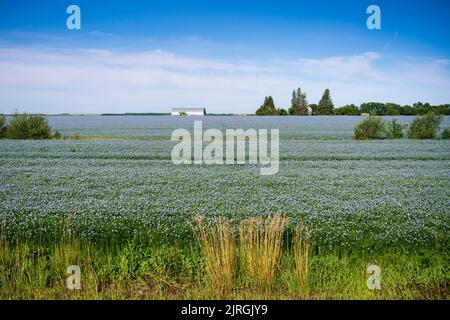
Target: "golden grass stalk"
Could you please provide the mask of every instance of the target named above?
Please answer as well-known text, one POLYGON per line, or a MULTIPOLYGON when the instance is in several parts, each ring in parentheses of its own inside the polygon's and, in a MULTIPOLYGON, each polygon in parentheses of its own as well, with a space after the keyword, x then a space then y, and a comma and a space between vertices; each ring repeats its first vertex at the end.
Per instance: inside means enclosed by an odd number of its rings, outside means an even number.
POLYGON ((223 219, 216 220, 213 224, 206 224, 201 216, 197 216, 195 220, 197 224, 198 232, 198 240, 204 258, 206 271, 208 277, 215 288, 224 291, 231 290, 233 287, 233 282, 236 264, 235 251, 235 242, 232 230, 229 222, 223 219))
POLYGON ((243 268, 246 273, 251 284, 256 286, 262 289, 269 290, 274 287, 276 276, 276 272, 282 248, 283 235, 288 222, 288 220, 278 213, 276 216, 265 219, 259 218, 250 218, 242 221, 239 228, 240 234, 240 245, 242 262, 243 268))
POLYGON ((295 268, 296 274, 298 279, 299 287, 302 292, 307 292, 308 288, 308 280, 310 261, 310 252, 311 246, 310 237, 309 233, 307 229, 304 225, 299 225, 296 229, 294 236, 294 248, 295 268))

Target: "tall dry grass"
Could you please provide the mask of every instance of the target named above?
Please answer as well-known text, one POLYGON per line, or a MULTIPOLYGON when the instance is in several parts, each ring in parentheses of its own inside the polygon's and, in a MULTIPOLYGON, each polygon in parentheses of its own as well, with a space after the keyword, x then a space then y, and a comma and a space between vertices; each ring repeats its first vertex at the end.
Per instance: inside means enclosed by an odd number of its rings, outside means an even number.
POLYGON ((242 221, 239 226, 240 242, 241 261, 243 269, 247 275, 247 279, 251 285, 255 286, 260 289, 269 290, 273 288, 275 284, 277 268, 282 248, 283 235, 288 222, 288 220, 278 213, 276 216, 265 219, 259 218, 250 218, 242 221))
POLYGON ((211 223, 206 223, 201 216, 197 216, 195 220, 197 224, 198 236, 199 245, 204 258, 206 273, 213 286, 221 291, 228 291, 233 289, 233 284, 236 265, 236 245, 231 227, 229 222, 223 219, 219 219, 211 223))
POLYGON ((308 278, 310 267, 310 256, 311 246, 310 235, 307 228, 303 225, 301 225, 296 228, 295 233, 293 239, 293 244, 295 264, 295 268, 296 274, 298 280, 299 288, 302 292, 308 292, 308 278))

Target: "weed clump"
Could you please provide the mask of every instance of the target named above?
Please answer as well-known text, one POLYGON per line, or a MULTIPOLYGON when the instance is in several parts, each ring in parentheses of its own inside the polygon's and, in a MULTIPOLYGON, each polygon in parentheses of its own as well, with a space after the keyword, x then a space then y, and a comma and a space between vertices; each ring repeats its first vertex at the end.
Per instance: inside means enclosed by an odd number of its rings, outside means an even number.
POLYGON ((408 132, 408 138, 413 139, 436 139, 437 131, 442 121, 442 116, 440 116, 430 113, 424 116, 417 116, 413 121, 409 127, 408 132))
POLYGON ((374 117, 370 116, 358 124, 354 129, 354 134, 353 138, 356 140, 384 139, 386 136, 386 126, 385 122, 378 117, 374 117))
POLYGON ((279 214, 275 216, 266 219, 256 218, 250 218, 242 221, 239 226, 241 258, 243 268, 251 284, 262 289, 269 290, 274 287, 277 268, 282 248, 283 235, 288 222, 288 219, 279 214))

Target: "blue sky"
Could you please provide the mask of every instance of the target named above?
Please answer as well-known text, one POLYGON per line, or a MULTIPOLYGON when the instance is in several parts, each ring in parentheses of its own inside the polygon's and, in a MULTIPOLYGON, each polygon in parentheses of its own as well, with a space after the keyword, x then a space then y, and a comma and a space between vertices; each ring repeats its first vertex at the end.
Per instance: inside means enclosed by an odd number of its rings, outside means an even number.
POLYGON ((450 43, 448 39, 450 2, 444 0, 412 1, 370 1, 360 0, 338 1, 120 1, 18 1, 0 2, 0 112, 24 111, 53 113, 120 112, 165 112, 176 106, 205 106, 209 112, 253 112, 267 95, 272 95, 278 107, 288 108, 291 91, 298 86, 307 92, 309 103, 317 103, 324 89, 329 87, 336 106, 369 101, 397 102, 408 105, 418 101, 450 103, 450 43), (369 30, 366 26, 366 9, 371 3, 381 7, 381 30, 369 30), (66 7, 76 3, 81 9, 81 30, 66 29, 66 7))

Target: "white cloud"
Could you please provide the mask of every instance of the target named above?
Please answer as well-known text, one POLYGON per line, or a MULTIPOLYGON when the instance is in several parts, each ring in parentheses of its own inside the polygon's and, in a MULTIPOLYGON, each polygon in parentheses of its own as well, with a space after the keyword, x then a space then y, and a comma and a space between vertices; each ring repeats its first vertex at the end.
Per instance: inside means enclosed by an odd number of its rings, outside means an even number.
POLYGON ((450 79, 447 59, 387 59, 376 52, 356 55, 318 59, 299 59, 282 63, 234 61, 181 56, 160 50, 141 52, 122 52, 94 49, 70 51, 18 47, 0 49, 0 112, 11 112, 15 109, 32 112, 167 112, 172 106, 205 106, 209 112, 252 112, 259 106, 266 95, 272 95, 278 107, 288 107, 292 90, 300 85, 308 94, 309 102, 317 102, 325 88, 329 88, 336 105, 369 101, 389 101, 401 103, 412 103, 419 100, 434 103, 450 103, 450 79))
POLYGON ((344 79, 359 78, 363 78, 375 80, 380 80, 385 75, 374 67, 374 62, 382 56, 375 52, 369 52, 359 55, 354 55, 345 57, 339 56, 329 57, 321 59, 300 59, 296 65, 299 71, 309 75, 344 79))

